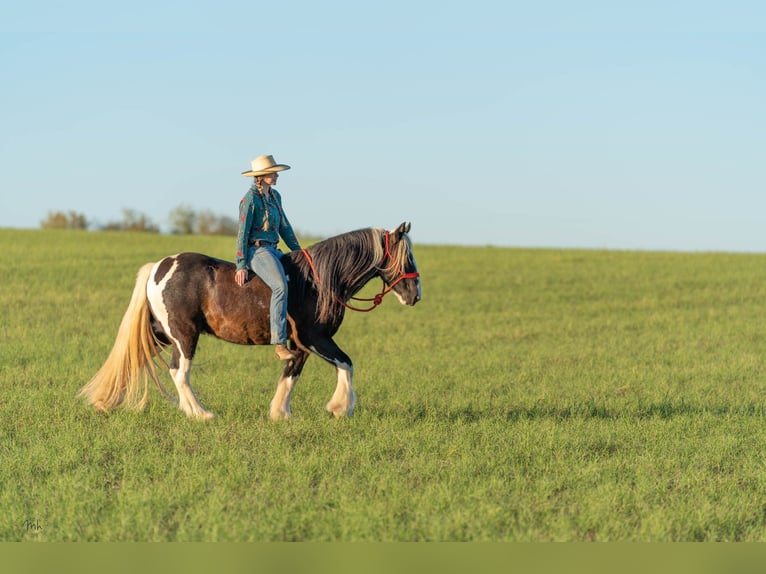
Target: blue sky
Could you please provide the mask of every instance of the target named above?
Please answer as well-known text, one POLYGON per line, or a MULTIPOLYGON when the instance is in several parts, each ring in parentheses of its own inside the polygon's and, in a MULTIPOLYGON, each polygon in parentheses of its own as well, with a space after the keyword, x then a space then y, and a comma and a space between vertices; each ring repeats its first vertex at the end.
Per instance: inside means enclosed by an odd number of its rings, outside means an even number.
POLYGON ((172 208, 182 205, 233 217, 249 183, 241 174, 254 156, 267 153, 292 166, 278 184, 294 228, 323 236, 367 226, 391 227, 410 220, 415 243, 538 247, 738 251, 765 251, 766 173, 764 154, 766 134, 766 3, 752 1, 526 2, 311 1, 61 2, 7 2, 0 11, 0 227, 38 227, 49 211, 76 210, 98 224, 120 219, 123 207, 145 213, 163 227, 172 208))

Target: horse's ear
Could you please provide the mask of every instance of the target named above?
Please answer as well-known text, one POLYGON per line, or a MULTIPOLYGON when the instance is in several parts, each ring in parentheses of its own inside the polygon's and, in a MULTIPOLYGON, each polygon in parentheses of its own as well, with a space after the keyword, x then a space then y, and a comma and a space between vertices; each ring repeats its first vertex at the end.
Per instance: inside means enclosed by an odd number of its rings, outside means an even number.
POLYGON ((410 232, 411 224, 408 222, 404 222, 394 231, 394 239, 397 240, 404 234, 410 232))

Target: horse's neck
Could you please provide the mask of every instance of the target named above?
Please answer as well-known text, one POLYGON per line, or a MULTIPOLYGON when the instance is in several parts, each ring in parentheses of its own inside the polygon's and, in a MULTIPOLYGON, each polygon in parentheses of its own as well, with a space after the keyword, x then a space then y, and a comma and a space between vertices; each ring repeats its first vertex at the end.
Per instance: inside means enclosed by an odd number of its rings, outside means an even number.
POLYGON ((309 262, 311 268, 310 272, 314 278, 314 288, 320 292, 329 289, 335 297, 347 299, 355 295, 371 280, 380 274, 380 268, 385 258, 378 250, 369 248, 369 244, 362 243, 346 245, 341 241, 338 245, 330 246, 323 250, 321 257, 325 258, 323 264, 319 265, 309 262), (335 261, 326 259, 335 257, 335 261))
POLYGON ((340 291, 339 295, 347 299, 354 296, 360 291, 374 278, 379 275, 379 268, 383 262, 375 261, 374 255, 370 254, 367 258, 369 262, 365 264, 366 270, 359 276, 351 280, 346 281, 342 284, 338 286, 340 291))
POLYGON ((342 295, 348 298, 353 297, 361 291, 367 283, 369 283, 372 279, 378 275, 377 269, 373 269, 354 282, 343 286, 343 291, 342 295))

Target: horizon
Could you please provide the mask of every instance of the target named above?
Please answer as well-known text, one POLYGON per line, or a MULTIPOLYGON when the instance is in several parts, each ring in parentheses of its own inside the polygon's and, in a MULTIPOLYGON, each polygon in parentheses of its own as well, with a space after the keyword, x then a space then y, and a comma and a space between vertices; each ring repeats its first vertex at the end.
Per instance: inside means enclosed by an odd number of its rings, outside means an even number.
MULTIPOLYGON (((420 246, 432 248, 446 248, 533 251, 549 252, 553 251, 570 252, 637 253, 653 254, 724 255, 766 255, 766 250, 726 250, 655 248, 651 249, 620 247, 566 246, 544 245, 513 245, 438 243, 427 241, 413 241, 413 248, 416 249, 420 246)), ((127 230, 100 228, 75 229, 31 227, 13 227, 0 225, 0 232, 69 232, 93 234, 99 233, 108 234, 117 234, 124 233, 187 237, 231 238, 233 246, 236 239, 233 235, 217 233, 177 233, 166 230, 153 231, 127 230)), ((299 229, 294 230, 298 238, 305 241, 319 242, 339 234, 354 230, 350 229, 329 235, 313 233, 299 229)))

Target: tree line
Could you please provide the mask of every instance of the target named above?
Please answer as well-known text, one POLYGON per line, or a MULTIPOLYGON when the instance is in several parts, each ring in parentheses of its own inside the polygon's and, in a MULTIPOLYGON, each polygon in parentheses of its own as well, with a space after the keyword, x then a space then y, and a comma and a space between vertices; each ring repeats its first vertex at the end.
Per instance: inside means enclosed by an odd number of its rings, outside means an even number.
MULTIPOLYGON (((42 229, 65 229, 144 232, 153 233, 160 233, 160 226, 147 215, 138 211, 126 208, 122 210, 122 218, 102 224, 98 224, 87 219, 86 215, 73 211, 52 211, 48 213, 47 218, 39 223, 42 229)), ((172 210, 168 217, 169 228, 170 234, 217 235, 236 235, 238 231, 238 221, 231 217, 218 215, 209 210, 197 210, 185 205, 181 205, 172 210)))

